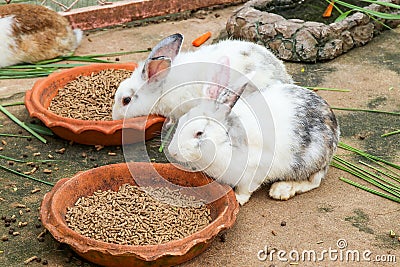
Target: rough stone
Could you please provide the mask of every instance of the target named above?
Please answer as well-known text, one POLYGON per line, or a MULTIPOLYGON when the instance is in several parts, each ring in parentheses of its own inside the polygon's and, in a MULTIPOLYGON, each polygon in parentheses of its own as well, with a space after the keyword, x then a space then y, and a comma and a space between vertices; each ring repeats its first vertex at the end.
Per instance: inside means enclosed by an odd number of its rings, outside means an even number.
POLYGON ((338 55, 342 54, 343 50, 343 41, 339 39, 335 39, 328 42, 320 49, 319 48, 318 55, 319 57, 325 59, 332 59, 338 56, 338 55))
MULTIPOLYGON (((374 35, 378 35, 381 31, 383 31, 385 26, 383 25, 383 21, 382 19, 376 20, 378 21, 373 21, 374 27, 374 35), (378 22, 379 20, 380 22, 380 23, 378 22)), ((389 24, 387 20, 385 23, 385 25, 387 25, 392 28, 394 28, 390 25, 389 24)))
POLYGON ((341 21, 341 22, 329 24, 330 27, 335 34, 339 35, 344 31, 350 29, 350 24, 345 21, 341 21))
POLYGON ((320 39, 321 39, 323 28, 328 28, 328 26, 324 24, 320 23, 311 24, 307 24, 307 21, 304 25, 304 26, 314 37, 315 38, 319 40, 320 39))
POLYGON ((356 23, 356 25, 362 25, 367 24, 370 20, 370 18, 366 15, 360 12, 357 12, 352 15, 352 16, 345 18, 344 22, 345 21, 348 22, 352 21, 356 23))
POLYGON ((272 13, 266 13, 262 14, 260 18, 259 19, 260 23, 265 24, 271 24, 276 23, 276 22, 285 20, 285 18, 279 15, 272 13))
MULTIPOLYGON (((276 54, 282 59, 296 61, 315 62, 313 61, 331 59, 355 47, 363 45, 370 41, 376 35, 386 28, 382 27, 378 22, 373 21, 365 14, 358 12, 352 14, 340 22, 332 23, 328 25, 322 23, 311 21, 305 21, 298 19, 286 19, 280 15, 269 12, 263 12, 266 6, 276 5, 283 6, 288 6, 299 3, 295 0, 250 0, 237 12, 231 17, 236 17, 236 20, 229 18, 226 27, 229 36, 250 40, 267 45, 276 54), (284 43, 295 44, 295 49, 289 49, 284 43)), ((390 13, 396 12, 389 8, 376 5, 370 5, 365 8, 377 11, 390 13)), ((381 22, 395 27, 400 24, 400 20, 396 21, 385 20, 383 18, 381 22)), ((400 0, 382 0, 384 1, 399 4, 400 0)))
POLYGON ((268 38, 268 39, 271 38, 275 37, 277 33, 273 25, 271 24, 264 24, 266 25, 261 25, 258 27, 258 31, 259 35, 261 35, 263 39, 268 38))
POLYGON ((326 26, 326 24, 318 22, 310 21, 306 21, 304 24, 305 27, 321 27, 326 26))
POLYGON ((239 10, 236 16, 236 17, 245 19, 245 20, 247 24, 251 23, 255 23, 259 21, 263 14, 263 12, 252 9, 243 8, 239 10))
POLYGON ((274 1, 272 0, 253 0, 255 1, 251 1, 251 6, 259 9, 271 3, 272 2, 274 1))
POLYGON ((288 19, 288 21, 296 23, 303 23, 306 21, 299 19, 288 19))
POLYGON ((365 25, 361 25, 352 29, 351 33, 354 41, 355 46, 360 46, 365 44, 370 41, 373 37, 373 35, 374 27, 372 23, 369 23, 365 25))
POLYGON ((277 50, 280 58, 287 60, 293 57, 293 54, 292 50, 293 44, 289 41, 282 41, 277 50))
POLYGON ((242 27, 246 25, 246 21, 245 19, 241 17, 237 17, 236 20, 236 24, 240 27, 242 27))
POLYGON ((281 33, 284 38, 288 38, 292 37, 293 34, 302 27, 302 25, 297 23, 286 21, 288 20, 285 20, 275 23, 275 28, 277 32, 281 33))
POLYGON ((273 51, 277 51, 281 45, 283 43, 281 39, 275 39, 271 41, 268 44, 269 48, 273 50, 273 51))
POLYGON ((296 34, 295 40, 296 42, 295 49, 296 47, 296 52, 302 60, 303 59, 310 60, 310 61, 314 60, 314 62, 317 58, 318 47, 317 49, 317 47, 318 43, 311 33, 307 30, 303 29, 296 34))
POLYGON ((353 48, 354 44, 354 42, 352 38, 351 33, 348 31, 343 31, 341 35, 341 39, 343 42, 343 52, 346 52, 352 48, 353 48))
POLYGON ((258 36, 257 31, 255 26, 251 25, 251 26, 246 27, 245 36, 244 34, 245 39, 253 42, 256 42, 258 36))

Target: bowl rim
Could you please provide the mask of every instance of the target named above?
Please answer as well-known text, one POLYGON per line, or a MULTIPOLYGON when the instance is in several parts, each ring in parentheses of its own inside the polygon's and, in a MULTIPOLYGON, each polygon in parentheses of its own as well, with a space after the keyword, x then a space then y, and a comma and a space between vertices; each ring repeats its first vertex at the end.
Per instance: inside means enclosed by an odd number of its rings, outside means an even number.
MULTIPOLYGON (((75 134, 79 134, 85 131, 97 131, 105 134, 110 135, 123 128, 129 128, 138 130, 143 132, 154 124, 159 122, 163 122, 166 118, 155 115, 142 116, 133 118, 107 121, 91 120, 86 120, 69 118, 58 115, 44 107, 38 100, 43 90, 44 90, 55 81, 69 75, 81 72, 87 72, 91 70, 98 72, 105 69, 120 69, 133 70, 139 65, 134 62, 128 62, 126 63, 97 63, 75 67, 50 74, 48 77, 40 79, 34 83, 32 89, 26 91, 24 102, 30 116, 35 117, 42 121, 48 128, 60 127, 68 129, 75 134)), ((79 77, 78 73, 75 77, 79 77)))
MULTIPOLYGON (((61 190, 69 184, 88 174, 90 170, 80 172, 70 178, 66 178, 59 180, 52 190, 45 195, 41 207, 40 215, 43 223, 57 241, 68 244, 76 251, 83 254, 94 251, 115 256, 134 256, 146 261, 153 261, 165 256, 184 256, 191 248, 200 243, 206 243, 213 239, 220 231, 231 228, 236 220, 237 214, 239 210, 239 206, 232 188, 227 185, 218 184, 219 186, 229 188, 228 193, 222 197, 225 205, 222 212, 209 224, 204 228, 187 237, 177 240, 173 240, 165 243, 154 245, 122 245, 105 242, 86 237, 69 228, 66 223, 61 224, 57 219, 57 225, 53 225, 56 219, 50 208, 53 196, 57 191, 61 190)), ((131 162, 128 164, 141 164, 162 166, 167 166, 170 168, 176 168, 170 163, 131 162)), ((127 163, 117 163, 94 168, 100 171, 105 168, 116 168, 123 165, 127 167, 127 163)), ((207 177, 210 181, 214 181, 211 178, 207 177)))

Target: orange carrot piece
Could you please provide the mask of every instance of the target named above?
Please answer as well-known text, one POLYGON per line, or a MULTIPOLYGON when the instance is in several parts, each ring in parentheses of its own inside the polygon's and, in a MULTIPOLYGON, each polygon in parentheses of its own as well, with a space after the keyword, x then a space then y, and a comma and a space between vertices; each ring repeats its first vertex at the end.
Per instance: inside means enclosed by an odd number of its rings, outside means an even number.
POLYGON ((325 11, 322 16, 325 18, 329 18, 331 16, 333 9, 334 5, 334 1, 331 1, 327 7, 325 11))
POLYGON ((193 39, 192 45, 196 47, 199 47, 200 46, 208 40, 211 36, 211 32, 207 32, 202 35, 198 37, 194 40, 193 39))

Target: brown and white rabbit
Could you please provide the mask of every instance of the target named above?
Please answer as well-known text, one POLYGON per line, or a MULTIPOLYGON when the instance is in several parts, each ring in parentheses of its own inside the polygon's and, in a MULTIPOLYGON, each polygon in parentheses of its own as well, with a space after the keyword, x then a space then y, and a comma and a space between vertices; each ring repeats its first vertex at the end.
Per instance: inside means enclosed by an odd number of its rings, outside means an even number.
POLYGON ((246 86, 253 86, 247 81, 242 79, 238 85, 231 91, 227 88, 227 84, 216 75, 213 83, 204 86, 214 88, 206 91, 220 90, 216 100, 208 99, 201 99, 197 105, 179 119, 176 130, 168 147, 168 152, 173 158, 197 171, 203 171, 208 175, 218 181, 234 187, 238 202, 242 205, 248 201, 252 193, 264 183, 273 183, 268 194, 275 199, 287 200, 298 193, 306 192, 318 187, 327 170, 338 143, 340 130, 334 114, 326 102, 315 93, 307 89, 291 84, 277 83, 269 86, 268 90, 255 91, 245 98, 239 98, 246 86))
POLYGON ((0 67, 4 67, 21 63, 33 63, 73 53, 78 46, 82 38, 82 31, 78 29, 73 30, 67 19, 56 12, 42 6, 30 4, 9 4, 0 6, 0 67))

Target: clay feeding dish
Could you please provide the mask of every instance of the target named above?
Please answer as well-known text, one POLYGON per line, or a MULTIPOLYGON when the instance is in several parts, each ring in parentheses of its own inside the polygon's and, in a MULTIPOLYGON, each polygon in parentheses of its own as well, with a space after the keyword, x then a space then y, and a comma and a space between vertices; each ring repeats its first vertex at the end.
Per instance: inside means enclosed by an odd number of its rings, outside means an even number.
POLYGON ((40 80, 35 83, 31 90, 27 91, 25 97, 25 105, 31 117, 35 117, 40 120, 57 135, 64 139, 87 145, 122 145, 122 131, 124 127, 124 143, 128 144, 142 141, 150 139, 157 135, 160 131, 165 118, 153 115, 134 118, 125 121, 121 120, 103 121, 85 120, 73 119, 60 116, 48 110, 51 101, 57 94, 59 89, 63 88, 66 84, 81 75, 90 75, 106 69, 120 69, 133 70, 137 67, 137 63, 131 63, 111 64, 104 63, 100 64, 93 64, 85 66, 76 67, 52 74, 46 78, 40 80))
POLYGON ((59 180, 52 190, 45 195, 41 205, 40 216, 43 224, 57 241, 68 244, 77 254, 90 261, 97 264, 110 267, 149 266, 172 266, 186 261, 198 255, 210 246, 212 240, 220 231, 230 228, 234 224, 239 208, 234 192, 229 186, 218 184, 210 178, 199 172, 188 172, 178 169, 173 164, 149 163, 141 163, 133 162, 108 165, 78 173, 74 177, 59 180), (110 190, 117 191, 122 184, 141 185, 160 184, 155 177, 154 170, 161 176, 163 180, 190 190, 200 188, 200 197, 214 200, 205 205, 210 209, 212 221, 204 228, 184 238, 157 245, 123 245, 108 243, 89 238, 79 234, 68 227, 65 220, 65 215, 68 207, 72 207, 79 197, 92 195, 96 190, 110 190))

